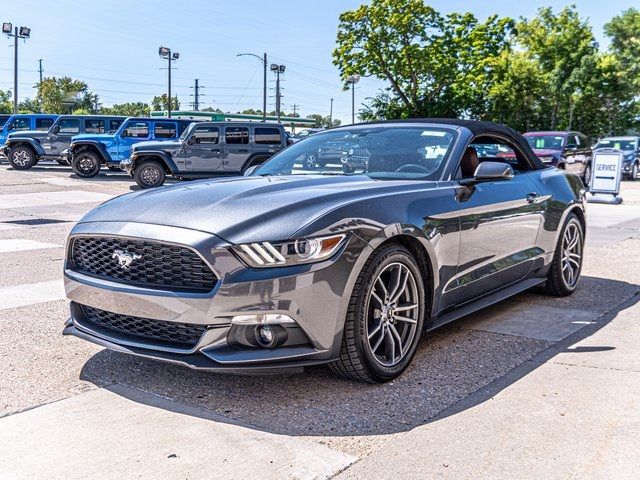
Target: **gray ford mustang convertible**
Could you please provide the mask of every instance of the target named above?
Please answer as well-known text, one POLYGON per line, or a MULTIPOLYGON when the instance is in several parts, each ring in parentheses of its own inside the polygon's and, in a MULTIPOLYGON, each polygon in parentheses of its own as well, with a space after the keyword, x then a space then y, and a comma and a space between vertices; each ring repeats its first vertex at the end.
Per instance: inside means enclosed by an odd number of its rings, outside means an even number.
POLYGON ((585 228, 584 187, 579 177, 542 164, 517 132, 494 123, 432 119, 397 121, 354 125, 318 133, 284 150, 244 177, 193 182, 119 196, 88 213, 75 227, 69 236, 64 276, 72 313, 63 331, 115 350, 210 371, 256 373, 298 371, 309 365, 325 364, 341 375, 368 382, 385 382, 398 376, 412 361, 422 330, 430 330, 534 286, 559 297, 574 292, 581 272, 585 228), (304 159, 337 142, 345 146, 340 156, 325 165, 311 165, 304 159))

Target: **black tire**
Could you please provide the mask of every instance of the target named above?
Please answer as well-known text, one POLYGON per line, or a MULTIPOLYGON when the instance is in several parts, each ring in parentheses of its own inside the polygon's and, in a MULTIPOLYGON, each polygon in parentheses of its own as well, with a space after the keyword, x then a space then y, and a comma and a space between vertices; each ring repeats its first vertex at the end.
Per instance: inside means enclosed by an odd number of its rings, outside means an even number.
POLYGON ((591 165, 589 164, 587 164, 586 168, 585 166, 583 181, 584 185, 588 187, 590 185, 591 177, 591 165))
POLYGON ((112 165, 107 165, 107 167, 110 171, 115 172, 121 172, 123 171, 120 167, 112 165))
MULTIPOLYGON (((423 326, 425 306, 425 288, 420 270, 412 254, 401 245, 393 244, 376 251, 365 265, 359 275, 351 296, 346 317, 338 360, 327 365, 333 372, 343 377, 371 383, 387 382, 399 376, 407 367, 414 356, 423 326), (370 332, 371 321, 375 319, 375 305, 382 305, 374 299, 373 289, 378 287, 378 276, 382 279, 384 274, 396 265, 405 266, 405 272, 410 272, 413 284, 411 299, 415 294, 415 307, 412 313, 402 313, 408 316, 412 315, 415 323, 400 322, 397 318, 393 331, 402 333, 397 339, 405 338, 407 342, 397 362, 390 365, 384 365, 371 342, 377 339, 376 332, 370 332)), ((386 353, 387 341, 386 333, 392 334, 390 329, 383 326, 385 315, 381 309, 377 330, 385 342, 384 349, 386 353)), ((401 299, 399 298, 395 308, 399 308, 401 299)), ((393 318, 386 324, 394 322, 393 318)))
POLYGON ((538 289, 543 293, 555 296, 567 296, 572 294, 578 285, 583 262, 584 246, 584 228, 578 217, 572 213, 567 219, 561 231, 546 282, 538 289), (576 245, 577 249, 574 254, 579 254, 579 259, 567 260, 566 238, 567 233, 571 228, 578 232, 579 237, 576 245), (563 274, 567 268, 573 268, 576 267, 575 280, 571 282, 566 279, 567 274, 563 274), (576 265, 572 262, 576 261, 580 264, 576 265), (566 267, 567 262, 571 265, 566 267))
POLYGON ((342 169, 343 173, 349 174, 354 173, 355 169, 349 165, 348 164, 342 163, 342 169))
POLYGON ((134 179, 138 186, 143 189, 153 188, 161 186, 165 180, 165 172, 163 166, 158 162, 154 160, 146 160, 137 165, 134 172, 134 179))
POLYGON ((72 168, 75 174, 82 178, 93 178, 100 172, 101 164, 101 160, 98 155, 90 150, 82 150, 73 156, 72 163, 72 168))
POLYGON ((637 163, 632 164, 632 168, 629 176, 629 180, 634 181, 638 181, 639 167, 637 163))
POLYGON ((24 145, 18 145, 10 150, 8 154, 8 161, 13 168, 17 170, 27 170, 33 167, 37 162, 36 156, 34 150, 30 146, 24 145))

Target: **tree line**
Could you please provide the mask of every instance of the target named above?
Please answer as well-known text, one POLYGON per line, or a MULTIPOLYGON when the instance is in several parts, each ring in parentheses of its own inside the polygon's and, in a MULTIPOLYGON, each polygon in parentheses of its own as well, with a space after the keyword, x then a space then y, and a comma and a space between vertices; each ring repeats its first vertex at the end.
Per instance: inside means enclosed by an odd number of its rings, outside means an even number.
POLYGON ((593 137, 637 131, 640 127, 640 10, 631 8, 615 16, 605 25, 604 32, 610 41, 608 49, 601 49, 595 39, 591 26, 574 5, 555 13, 552 8, 541 8, 534 19, 514 19, 495 15, 482 22, 469 12, 443 15, 420 0, 373 0, 369 4, 341 14, 333 58, 344 82, 352 73, 380 79, 389 85, 372 98, 367 98, 358 116, 363 120, 421 117, 455 117, 490 120, 506 124, 520 131, 566 129, 579 130, 593 137))

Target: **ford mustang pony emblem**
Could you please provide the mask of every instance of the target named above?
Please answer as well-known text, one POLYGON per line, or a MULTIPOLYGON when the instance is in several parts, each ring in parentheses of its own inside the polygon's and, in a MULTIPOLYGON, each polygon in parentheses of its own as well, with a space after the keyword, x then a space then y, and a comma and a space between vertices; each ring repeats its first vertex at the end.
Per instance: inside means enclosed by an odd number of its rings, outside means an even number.
POLYGON ((130 266, 133 261, 142 258, 142 255, 138 254, 133 254, 120 250, 115 250, 112 255, 112 259, 116 259, 120 267, 124 270, 128 270, 130 266))

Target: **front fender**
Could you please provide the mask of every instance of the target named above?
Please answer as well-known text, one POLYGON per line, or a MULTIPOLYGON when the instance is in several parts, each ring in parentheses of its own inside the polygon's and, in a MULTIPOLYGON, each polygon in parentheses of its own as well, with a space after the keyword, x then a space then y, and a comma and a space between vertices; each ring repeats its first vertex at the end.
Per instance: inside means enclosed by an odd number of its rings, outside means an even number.
POLYGON ((150 157, 158 161, 172 174, 178 173, 178 168, 172 156, 168 152, 162 151, 153 151, 138 151, 132 154, 130 158, 131 166, 130 168, 132 172, 135 171, 136 165, 138 163, 145 158, 150 157))
POLYGON ((33 138, 27 137, 17 137, 13 138, 9 137, 5 143, 5 147, 8 149, 14 148, 16 146, 25 144, 31 147, 35 152, 37 157, 44 156, 46 153, 42 146, 38 141, 33 138))
POLYGON ((99 155, 100 155, 102 163, 106 163, 112 160, 106 146, 102 143, 98 141, 90 140, 81 140, 77 141, 72 141, 69 147, 69 160, 72 161, 76 153, 83 147, 89 147, 96 150, 99 155))

